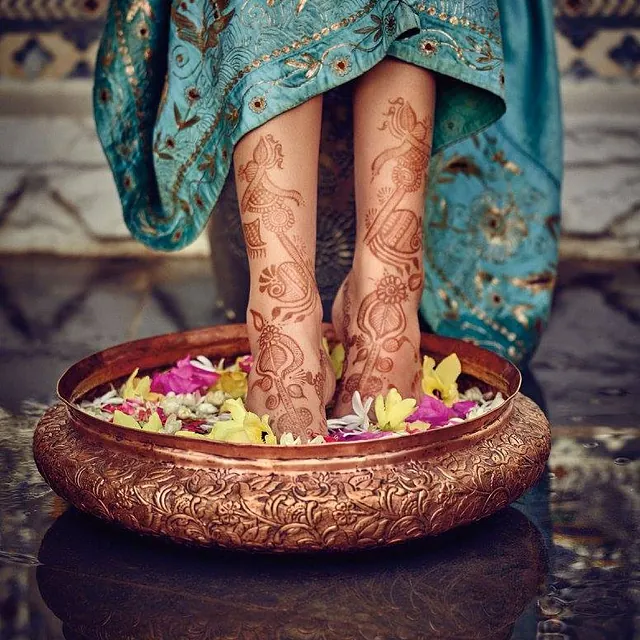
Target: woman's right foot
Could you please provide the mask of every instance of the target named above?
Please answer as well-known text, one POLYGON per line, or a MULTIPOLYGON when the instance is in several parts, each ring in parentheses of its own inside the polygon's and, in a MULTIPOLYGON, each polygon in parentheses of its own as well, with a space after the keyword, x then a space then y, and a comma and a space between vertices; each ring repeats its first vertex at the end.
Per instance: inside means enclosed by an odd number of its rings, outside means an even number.
POLYGON ((373 277, 362 277, 351 271, 345 279, 337 293, 332 309, 332 320, 337 339, 345 346, 345 359, 342 378, 339 383, 333 415, 338 417, 351 413, 353 393, 358 390, 363 398, 385 393, 394 386, 403 397, 420 397, 420 354, 419 350, 420 334, 417 311, 422 287, 422 274, 415 274, 409 277, 385 271, 373 277))
POLYGON ((267 309, 260 311, 251 309, 248 319, 248 331, 254 363, 248 379, 247 409, 259 415, 269 414, 270 425, 278 437, 287 432, 300 437, 305 442, 317 435, 327 434, 326 415, 326 406, 333 396, 335 388, 335 375, 322 345, 320 317, 312 314, 300 322, 280 324, 271 320, 267 309))

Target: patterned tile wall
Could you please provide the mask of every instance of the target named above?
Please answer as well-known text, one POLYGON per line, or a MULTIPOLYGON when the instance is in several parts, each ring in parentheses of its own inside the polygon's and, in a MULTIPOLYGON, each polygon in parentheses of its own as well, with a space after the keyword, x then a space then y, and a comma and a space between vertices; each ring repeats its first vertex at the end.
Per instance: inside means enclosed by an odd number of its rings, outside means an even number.
POLYGON ((92 76, 100 36, 109 0, 0 0, 0 77, 25 80, 83 78, 92 76))
POLYGON ((556 0, 556 26, 559 63, 563 76, 579 80, 593 78, 599 78, 608 80, 625 79, 635 81, 640 80, 640 0, 556 0))
MULTIPOLYGON (((0 0, 0 77, 27 80, 91 77, 99 38, 108 0, 0 0)), ((561 71, 565 77, 579 80, 596 77, 609 80, 640 81, 640 0, 555 0, 558 47, 561 71)))

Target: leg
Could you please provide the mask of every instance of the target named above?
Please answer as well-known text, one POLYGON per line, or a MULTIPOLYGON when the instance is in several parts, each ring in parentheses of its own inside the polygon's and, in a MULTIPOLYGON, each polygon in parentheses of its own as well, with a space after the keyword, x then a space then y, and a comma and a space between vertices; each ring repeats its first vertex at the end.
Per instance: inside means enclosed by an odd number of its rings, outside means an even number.
POLYGON ((356 250, 353 267, 337 295, 333 310, 333 321, 346 350, 346 361, 334 415, 350 413, 352 393, 357 389, 365 397, 385 392, 393 386, 405 397, 418 397, 420 374, 418 308, 423 285, 422 232, 426 176, 431 149, 432 127, 435 99, 435 84, 432 74, 418 67, 388 57, 359 80, 354 92, 354 147, 357 220, 356 250))
POLYGON ((322 311, 314 271, 315 257, 318 162, 322 101, 320 96, 276 118, 248 134, 237 144, 234 154, 236 182, 250 269, 250 291, 247 321, 250 342, 255 364, 249 378, 248 407, 259 415, 269 413, 275 433, 292 432, 305 440, 313 434, 326 432, 326 404, 333 394, 335 381, 321 344, 321 323, 322 311))

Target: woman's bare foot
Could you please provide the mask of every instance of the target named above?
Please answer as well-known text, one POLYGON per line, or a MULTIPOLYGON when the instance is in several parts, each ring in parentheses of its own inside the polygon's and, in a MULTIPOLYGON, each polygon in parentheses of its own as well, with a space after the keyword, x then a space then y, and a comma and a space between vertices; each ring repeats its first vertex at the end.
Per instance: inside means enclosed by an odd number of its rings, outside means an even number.
POLYGON ((348 274, 337 293, 332 310, 332 319, 337 339, 344 344, 346 354, 343 373, 338 389, 333 415, 337 417, 351 413, 352 395, 357 389, 363 398, 387 392, 391 387, 395 387, 403 397, 418 397, 420 390, 420 360, 419 345, 420 335, 417 310, 422 286, 421 273, 409 277, 383 271, 378 277, 363 278, 353 271, 348 274))
POLYGON ((326 406, 333 396, 336 382, 334 373, 321 341, 321 319, 314 314, 297 323, 278 323, 270 319, 272 314, 263 309, 259 310, 252 307, 249 314, 248 331, 254 362, 248 381, 247 408, 259 415, 267 414, 271 417, 270 424, 278 437, 287 432, 301 437, 303 443, 317 435, 327 434, 326 415, 326 406))

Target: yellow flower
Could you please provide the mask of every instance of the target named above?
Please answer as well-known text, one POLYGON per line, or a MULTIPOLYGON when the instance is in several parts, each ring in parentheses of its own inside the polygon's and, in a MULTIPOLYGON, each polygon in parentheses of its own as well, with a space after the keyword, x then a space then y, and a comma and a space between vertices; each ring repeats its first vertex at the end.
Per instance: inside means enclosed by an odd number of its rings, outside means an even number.
POLYGON ((345 357, 345 350, 342 343, 337 343, 331 351, 327 339, 323 337, 322 342, 327 355, 329 355, 333 370, 337 380, 340 380, 342 376, 345 357))
POLYGON ((391 388, 388 393, 385 400, 382 395, 378 395, 375 400, 375 412, 379 428, 383 430, 394 431, 398 431, 405 428, 405 419, 414 411, 416 404, 416 400, 408 398, 404 400, 395 388, 391 388))
POLYGON ((443 359, 436 367, 435 362, 432 358, 425 356, 423 362, 423 368, 422 389, 425 394, 440 398, 447 406, 451 406, 459 400, 457 383, 457 379, 461 372, 461 364, 455 352, 443 359))
POLYGON ((149 418, 149 420, 141 425, 143 430, 148 431, 155 432, 159 432, 163 426, 160 418, 157 412, 154 411, 149 418))
POLYGON ((278 441, 277 438, 273 432, 270 427, 269 427, 264 439, 265 444, 270 445, 278 445, 278 441))
POLYGON ((136 368, 129 377, 122 387, 120 395, 123 399, 128 400, 137 398, 154 402, 163 398, 163 395, 150 391, 151 379, 148 375, 141 378, 136 377, 140 369, 136 368))
POLYGON ((247 374, 242 371, 223 371, 216 387, 220 389, 235 399, 244 397, 246 395, 248 386, 247 383, 247 374))
POLYGON ((130 428, 134 428, 139 429, 141 425, 136 421, 134 417, 124 413, 119 410, 115 410, 113 416, 113 424, 130 428))
POLYGON ((266 438, 275 437, 268 423, 268 416, 264 415, 261 419, 257 414, 247 411, 241 399, 228 399, 222 406, 221 411, 231 413, 231 420, 222 420, 215 423, 208 437, 220 441, 234 443, 263 444, 262 434, 266 432, 266 438))

